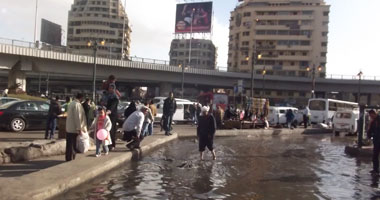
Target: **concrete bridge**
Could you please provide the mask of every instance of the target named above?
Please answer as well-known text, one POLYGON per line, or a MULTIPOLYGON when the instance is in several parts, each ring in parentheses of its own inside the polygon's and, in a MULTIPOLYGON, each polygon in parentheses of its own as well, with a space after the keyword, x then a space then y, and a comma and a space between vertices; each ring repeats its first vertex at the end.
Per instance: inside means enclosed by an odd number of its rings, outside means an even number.
MULTIPOLYGON (((94 58, 90 56, 43 50, 38 48, 24 47, 8 44, 0 44, 0 69, 8 70, 8 85, 16 83, 22 83, 24 89, 26 89, 26 80, 30 78, 35 81, 39 74, 49 74, 52 82, 54 77, 62 84, 71 84, 74 82, 90 86, 91 84, 94 58)), ((159 95, 166 95, 167 93, 180 85, 182 80, 182 70, 177 66, 130 61, 126 61, 101 58, 97 58, 97 80, 99 83, 111 74, 116 75, 120 83, 131 83, 143 86, 154 87, 159 91, 159 95)), ((185 88, 220 88, 231 89, 236 85, 238 80, 243 80, 245 89, 249 90, 251 77, 249 73, 239 73, 191 68, 185 70, 185 88)), ((307 93, 303 98, 307 98, 311 90, 311 78, 305 77, 294 77, 274 76, 266 75, 264 80, 261 75, 255 75, 254 80, 254 86, 255 90, 260 90, 265 86, 265 91, 277 91, 307 93)), ((358 80, 330 79, 316 78, 316 93, 322 97, 329 97, 330 94, 334 95, 339 94, 339 99, 351 100, 358 91, 358 80)), ((360 85, 364 103, 376 104, 380 96, 380 82, 373 80, 362 80, 360 85)))

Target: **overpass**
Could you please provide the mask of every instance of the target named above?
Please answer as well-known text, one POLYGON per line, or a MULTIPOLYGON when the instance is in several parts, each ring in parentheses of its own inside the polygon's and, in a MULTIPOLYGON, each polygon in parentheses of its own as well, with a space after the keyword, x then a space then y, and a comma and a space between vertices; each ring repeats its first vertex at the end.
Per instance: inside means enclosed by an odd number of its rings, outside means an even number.
MULTIPOLYGON (((22 83, 24 88, 26 88, 26 79, 29 77, 35 78, 40 74, 50 74, 51 77, 61 78, 63 82, 80 81, 87 82, 91 85, 94 57, 88 56, 21 46, 13 44, 0 44, 0 69, 9 71, 8 80, 8 84, 22 83)), ((99 82, 105 79, 108 75, 113 74, 117 76, 119 82, 139 84, 159 88, 161 95, 166 95, 167 92, 180 85, 182 80, 182 70, 177 66, 172 66, 165 64, 161 64, 100 58, 97 58, 97 81, 99 82)), ((239 79, 244 81, 244 88, 249 89, 251 76, 249 73, 224 72, 222 71, 191 68, 185 70, 185 88, 219 88, 232 89, 239 79)), ((303 77, 291 77, 266 75, 264 80, 263 75, 254 75, 254 86, 255 90, 261 90, 265 86, 265 90, 272 91, 283 91, 307 93, 311 92, 311 78, 303 77)), ((340 98, 350 100, 354 94, 358 92, 358 79, 354 80, 325 78, 316 78, 316 93, 326 97, 330 94, 341 93, 340 98)), ((380 82, 375 80, 362 80, 360 85, 361 93, 368 97, 364 100, 374 105, 380 97, 380 82)))

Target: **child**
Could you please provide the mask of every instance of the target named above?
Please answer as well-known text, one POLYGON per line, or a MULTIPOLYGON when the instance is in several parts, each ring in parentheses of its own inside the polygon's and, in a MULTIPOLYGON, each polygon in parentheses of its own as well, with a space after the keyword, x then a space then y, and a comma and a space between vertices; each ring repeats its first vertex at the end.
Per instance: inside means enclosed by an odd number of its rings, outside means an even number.
POLYGON ((96 157, 98 157, 101 155, 100 146, 103 146, 104 154, 107 155, 108 155, 109 149, 108 150, 108 145, 112 144, 110 135, 109 133, 112 127, 112 124, 110 119, 106 114, 106 108, 102 106, 99 106, 98 109, 98 114, 94 121, 93 122, 90 128, 90 131, 94 133, 94 138, 96 145, 96 157), (97 137, 97 131, 101 129, 105 129, 108 133, 108 134, 105 140, 99 140, 97 137))

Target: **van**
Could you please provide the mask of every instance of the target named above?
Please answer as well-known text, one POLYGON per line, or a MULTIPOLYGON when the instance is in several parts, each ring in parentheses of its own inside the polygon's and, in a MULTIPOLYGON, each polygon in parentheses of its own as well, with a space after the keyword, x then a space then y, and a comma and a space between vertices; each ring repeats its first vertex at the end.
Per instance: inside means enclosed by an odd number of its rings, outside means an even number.
MULTIPOLYGON (((173 121, 191 121, 190 110, 190 106, 194 106, 194 102, 192 102, 189 100, 183 99, 179 99, 175 98, 177 104, 177 108, 176 112, 173 116, 173 121)), ((158 122, 161 120, 163 114, 163 110, 164 100, 168 97, 155 97, 153 100, 154 103, 157 109, 157 114, 155 118, 155 121, 158 122)))
POLYGON ((293 123, 297 125, 298 125, 303 122, 303 114, 300 112, 299 112, 297 108, 293 107, 280 107, 273 106, 269 107, 268 121, 271 126, 280 125, 285 125, 286 123, 286 114, 288 109, 294 110, 293 111, 295 117, 293 123))
POLYGON ((335 135, 339 135, 340 132, 346 132, 350 134, 354 134, 357 133, 357 121, 359 117, 359 113, 354 111, 336 111, 334 115, 332 120, 332 124, 333 134, 335 135))

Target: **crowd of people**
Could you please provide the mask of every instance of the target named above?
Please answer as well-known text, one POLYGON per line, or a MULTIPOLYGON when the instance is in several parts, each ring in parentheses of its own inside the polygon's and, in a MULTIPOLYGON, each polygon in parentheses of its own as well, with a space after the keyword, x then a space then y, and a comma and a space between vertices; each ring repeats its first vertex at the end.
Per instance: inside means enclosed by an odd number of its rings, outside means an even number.
MULTIPOLYGON (((117 116, 117 109, 120 97, 120 93, 117 89, 115 83, 116 79, 112 74, 102 87, 104 91, 101 99, 97 105, 89 99, 85 99, 84 94, 78 93, 73 100, 66 98, 65 105, 61 107, 58 96, 50 101, 50 107, 48 113, 47 124, 45 132, 45 139, 53 139, 57 123, 58 116, 65 112, 66 120, 66 151, 65 158, 67 162, 75 159, 78 148, 78 139, 89 139, 92 135, 96 148, 95 156, 108 155, 110 151, 114 150, 116 146, 117 116)), ((124 112, 125 122, 122 124, 123 140, 127 142, 126 147, 131 150, 140 147, 140 143, 145 137, 153 135, 153 127, 154 119, 157 114, 157 108, 152 101, 147 101, 142 105, 137 105, 133 100, 124 112)), ((199 137, 199 148, 200 152, 204 152, 206 145, 212 153, 215 160, 215 153, 213 150, 213 144, 212 139, 216 128, 214 116, 208 114, 209 107, 201 107, 197 119, 198 124, 197 134, 199 137)), ((172 135, 172 126, 173 116, 177 108, 177 104, 173 94, 171 91, 167 99, 165 99, 163 107, 162 126, 166 136, 172 135)), ((203 153, 201 153, 201 159, 203 159, 203 153)))

